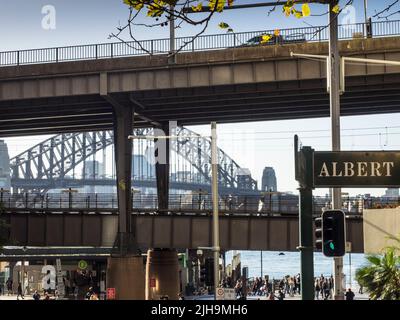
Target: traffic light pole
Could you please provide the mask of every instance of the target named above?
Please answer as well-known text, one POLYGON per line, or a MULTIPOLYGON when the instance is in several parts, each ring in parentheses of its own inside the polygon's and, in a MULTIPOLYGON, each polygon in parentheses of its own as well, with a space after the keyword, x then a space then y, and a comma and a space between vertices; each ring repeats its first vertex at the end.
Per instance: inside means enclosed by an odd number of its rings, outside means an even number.
POLYGON ((298 248, 300 250, 301 264, 301 292, 302 300, 314 300, 314 273, 313 250, 313 222, 312 215, 313 211, 311 182, 313 178, 312 163, 313 150, 309 147, 304 147, 301 151, 305 159, 306 169, 304 173, 306 176, 307 185, 302 185, 299 190, 300 194, 299 212, 300 218, 299 222, 300 244, 298 248))
MULTIPOLYGON (((334 7, 338 4, 338 0, 332 0, 329 5, 329 31, 330 35, 329 40, 329 56, 330 84, 329 88, 332 138, 332 151, 340 151, 340 78, 340 59, 338 41, 338 14, 333 11, 334 7)), ((334 259, 334 300, 344 300, 344 294, 342 288, 343 258, 341 256, 334 259)), ((341 210, 341 188, 333 188, 331 192, 332 194, 333 209, 341 210)))

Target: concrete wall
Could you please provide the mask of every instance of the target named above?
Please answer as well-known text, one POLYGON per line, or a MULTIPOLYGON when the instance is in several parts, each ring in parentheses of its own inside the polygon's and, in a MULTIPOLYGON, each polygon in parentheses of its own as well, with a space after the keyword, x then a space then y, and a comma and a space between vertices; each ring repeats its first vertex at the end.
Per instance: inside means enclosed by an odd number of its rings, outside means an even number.
POLYGON ((395 209, 378 209, 364 210, 363 214, 364 218, 363 222, 364 226, 364 249, 365 253, 380 253, 387 246, 395 244, 395 241, 388 238, 393 237, 400 238, 400 207, 395 209))

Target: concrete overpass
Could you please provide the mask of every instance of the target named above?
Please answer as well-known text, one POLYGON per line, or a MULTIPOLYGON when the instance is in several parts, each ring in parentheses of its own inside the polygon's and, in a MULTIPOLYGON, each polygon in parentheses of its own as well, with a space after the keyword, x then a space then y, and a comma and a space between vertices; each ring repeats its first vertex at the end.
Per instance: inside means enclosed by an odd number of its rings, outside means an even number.
MULTIPOLYGON (((99 213, 66 213, 56 209, 43 211, 37 210, 3 214, 10 225, 10 245, 38 247, 113 247, 118 228, 118 216, 114 211, 99 213)), ((298 216, 261 215, 255 214, 224 214, 220 216, 220 245, 222 250, 256 250, 279 251, 297 251, 299 236, 298 216)), ((160 248, 193 249, 212 246, 212 218, 210 214, 205 212, 200 214, 177 212, 166 215, 146 212, 141 212, 136 211, 131 220, 132 229, 140 249, 144 251, 150 248, 160 248)), ((363 252, 363 225, 361 216, 353 216, 347 219, 347 241, 352 242, 352 252, 363 252)))
MULTIPOLYGON (((269 46, 251 47, 178 54, 176 64, 169 64, 165 55, 131 57, 5 67, 0 68, 0 111, 2 115, 0 133, 1 137, 74 131, 113 129, 113 106, 120 105, 134 109, 135 126, 153 126, 171 120, 177 120, 179 125, 207 124, 212 120, 220 123, 322 117, 329 116, 329 100, 326 91, 325 62, 291 58, 290 52, 326 55, 328 51, 328 44, 319 42, 269 46)), ((395 112, 399 111, 400 95, 398 91, 400 80, 400 67, 361 65, 347 65, 346 72, 347 91, 342 97, 342 115, 356 115, 395 112)), ((360 39, 340 41, 341 55, 347 56, 389 60, 400 60, 400 37, 360 39)))

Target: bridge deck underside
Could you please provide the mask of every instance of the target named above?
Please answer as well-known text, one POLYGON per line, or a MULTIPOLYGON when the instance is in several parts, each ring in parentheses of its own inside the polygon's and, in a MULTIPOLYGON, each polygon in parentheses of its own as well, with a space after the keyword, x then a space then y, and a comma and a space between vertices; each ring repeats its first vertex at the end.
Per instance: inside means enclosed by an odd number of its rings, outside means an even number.
MULTIPOLYGON (((112 214, 67 214, 19 213, 6 215, 11 226, 11 244, 21 246, 49 247, 53 246, 74 247, 113 247, 118 225, 118 215, 112 214)), ((298 216, 238 216, 220 216, 220 245, 222 250, 260 250, 283 251, 295 251, 298 244, 299 235, 298 216)), ((212 219, 208 214, 201 215, 177 214, 171 215, 140 214, 134 215, 133 224, 139 247, 143 250, 150 248, 175 248, 180 249, 204 247, 212 247, 212 219)), ((361 218, 348 219, 347 230, 347 240, 352 243, 352 252, 363 252, 363 224, 361 218)))
MULTIPOLYGON (((135 118, 135 127, 151 127, 151 123, 145 119, 150 119, 158 122, 177 121, 181 126, 206 124, 215 121, 219 123, 295 119, 325 117, 330 116, 329 105, 329 97, 326 91, 326 81, 320 79, 308 80, 220 86, 147 91, 133 93, 135 100, 145 107, 135 118)), ((107 101, 96 95, 31 99, 0 102, 1 119, 0 136, 2 137, 89 131, 113 129, 112 107, 107 101)), ((346 92, 341 98, 341 114, 345 116, 400 112, 400 74, 388 74, 348 78, 346 92)), ((119 93, 114 95, 122 104, 130 104, 131 93, 119 93)))

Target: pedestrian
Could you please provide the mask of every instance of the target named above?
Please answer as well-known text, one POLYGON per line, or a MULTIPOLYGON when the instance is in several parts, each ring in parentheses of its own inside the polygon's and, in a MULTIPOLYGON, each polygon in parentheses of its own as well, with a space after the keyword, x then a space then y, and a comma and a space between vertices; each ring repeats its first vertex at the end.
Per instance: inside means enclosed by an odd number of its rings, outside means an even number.
POLYGON ((278 300, 284 300, 285 296, 284 292, 283 292, 280 290, 279 289, 278 296, 278 300))
POLYGON ((327 300, 330 294, 329 286, 326 278, 323 284, 323 288, 324 300, 327 300))
POLYGON ((345 295, 346 300, 354 300, 354 296, 355 296, 354 292, 352 292, 351 288, 349 288, 345 295))
POLYGON ((363 294, 363 287, 360 283, 359 292, 358 290, 359 294, 363 294))
POLYGON ((20 295, 23 300, 24 298, 22 287, 21 282, 18 283, 17 294, 17 300, 19 300, 19 297, 20 295))
POLYGON ((319 282, 318 278, 315 282, 315 293, 317 300, 319 300, 319 296, 320 290, 319 282))
POLYGON ((10 278, 9 277, 6 283, 8 294, 9 295, 11 294, 12 295, 13 280, 10 278))
POLYGON ((36 300, 40 300, 40 295, 36 289, 33 295, 33 299, 36 300))

